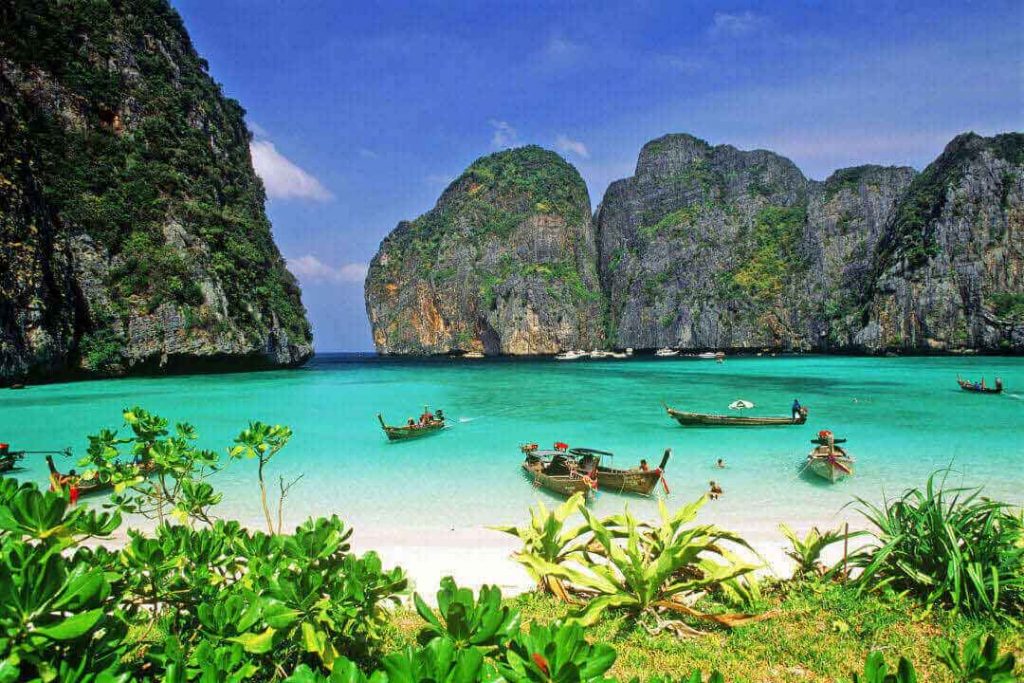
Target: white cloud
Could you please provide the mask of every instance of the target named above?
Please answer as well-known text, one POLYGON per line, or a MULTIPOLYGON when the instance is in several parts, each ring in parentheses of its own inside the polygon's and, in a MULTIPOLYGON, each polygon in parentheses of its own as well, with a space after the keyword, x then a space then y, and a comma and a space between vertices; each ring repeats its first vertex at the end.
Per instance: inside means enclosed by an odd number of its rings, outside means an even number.
POLYGON ((709 32, 712 37, 725 37, 734 38, 746 36, 759 31, 766 23, 766 19, 762 16, 748 10, 740 13, 715 12, 709 32))
POLYGON ((379 154, 371 149, 365 148, 360 148, 358 151, 359 156, 363 158, 370 159, 375 159, 379 158, 379 154))
POLYGON ((493 147, 502 148, 514 147, 519 143, 517 130, 511 126, 508 122, 493 119, 489 122, 493 129, 492 142, 493 147))
POLYGON ((328 201, 333 199, 333 195, 313 176, 282 155, 269 140, 256 139, 250 143, 251 158, 257 174, 262 178, 269 197, 277 199, 307 199, 317 201, 328 201))
POLYGON ((247 125, 249 129, 255 137, 260 139, 269 137, 269 133, 262 127, 254 121, 246 121, 247 125))
POLYGON ((368 270, 368 264, 362 263, 352 263, 334 267, 324 263, 310 253, 299 257, 287 259, 287 265, 290 271, 301 280, 310 282, 351 283, 360 283, 364 281, 368 270))
POLYGON ((571 153, 586 159, 590 156, 589 152, 585 144, 580 141, 571 139, 563 134, 559 134, 556 139, 555 144, 556 148, 563 153, 571 153))

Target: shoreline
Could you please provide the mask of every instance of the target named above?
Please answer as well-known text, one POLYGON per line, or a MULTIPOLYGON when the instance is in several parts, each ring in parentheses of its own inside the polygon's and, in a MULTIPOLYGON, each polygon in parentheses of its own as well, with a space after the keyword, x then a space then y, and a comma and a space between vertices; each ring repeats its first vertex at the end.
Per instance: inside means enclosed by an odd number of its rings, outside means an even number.
MULTIPOLYGON (((411 605, 412 593, 416 592, 432 606, 436 603, 436 594, 442 578, 451 575, 459 586, 477 591, 485 584, 500 587, 503 597, 511 597, 534 590, 535 586, 524 567, 510 557, 521 547, 521 542, 512 536, 482 526, 466 527, 449 531, 389 528, 362 532, 356 526, 350 539, 350 552, 360 555, 373 551, 379 555, 385 568, 402 567, 411 584, 401 602, 411 605)), ((742 559, 762 566, 754 573, 759 577, 790 578, 795 564, 785 553, 789 543, 779 531, 772 536, 762 531, 740 535, 754 548, 754 553, 739 547, 732 548, 742 559)), ((105 538, 91 538, 81 544, 86 547, 102 546, 112 551, 123 549, 128 544, 130 530, 151 535, 156 526, 155 520, 126 519, 113 535, 105 538)), ((827 564, 840 562, 843 554, 841 541, 826 549, 822 556, 827 564)), ((815 525, 798 524, 792 528, 801 538, 815 525)), ((249 531, 262 531, 260 524, 238 520, 249 531)), ((849 552, 864 545, 868 539, 858 538, 850 542, 849 552)), ((699 515, 693 524, 712 523, 699 515)), ((867 527, 850 524, 851 533, 867 527)))

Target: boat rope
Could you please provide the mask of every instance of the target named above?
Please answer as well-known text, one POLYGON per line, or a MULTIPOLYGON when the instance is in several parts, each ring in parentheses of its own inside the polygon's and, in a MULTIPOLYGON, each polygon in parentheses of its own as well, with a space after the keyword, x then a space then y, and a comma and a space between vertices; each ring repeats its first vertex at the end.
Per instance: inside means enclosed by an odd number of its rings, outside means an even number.
POLYGON ((37 454, 62 455, 66 457, 72 457, 72 449, 68 446, 67 448, 56 450, 31 450, 11 451, 12 454, 16 453, 23 455, 37 454))

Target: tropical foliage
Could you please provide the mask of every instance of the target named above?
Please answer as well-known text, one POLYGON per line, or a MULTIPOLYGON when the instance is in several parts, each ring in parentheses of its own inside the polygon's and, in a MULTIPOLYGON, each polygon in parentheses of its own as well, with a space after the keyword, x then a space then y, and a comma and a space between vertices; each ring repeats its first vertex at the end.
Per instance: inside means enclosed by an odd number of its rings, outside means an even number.
POLYGON ((923 489, 910 489, 899 498, 875 505, 859 498, 861 511, 870 523, 873 542, 851 559, 862 571, 856 582, 864 589, 887 587, 919 596, 929 607, 939 604, 970 614, 1019 616, 1024 608, 1024 520, 1005 504, 983 497, 979 491, 960 488, 943 489, 932 474, 923 489))
POLYGON ((584 507, 583 493, 577 493, 553 510, 549 510, 542 502, 530 510, 531 521, 527 527, 499 526, 494 529, 515 536, 521 540, 524 546, 512 557, 525 567, 532 578, 538 582, 538 587, 553 594, 564 601, 571 599, 561 576, 547 570, 547 566, 560 566, 573 558, 580 557, 588 539, 586 535, 589 526, 584 524, 566 528, 566 521, 572 516, 579 513, 584 507))
POLYGON ((593 624, 607 610, 625 611, 644 619, 652 630, 667 628, 683 636, 698 633, 678 617, 709 621, 732 628, 760 618, 754 615, 705 613, 686 602, 710 591, 721 591, 739 602, 751 603, 756 586, 751 574, 757 567, 740 559, 728 546, 750 548, 740 537, 713 525, 690 525, 707 499, 702 497, 672 515, 662 501, 660 505, 660 524, 651 525, 638 521, 627 509, 623 514, 601 519, 582 506, 582 499, 572 499, 553 514, 542 506, 531 512, 533 523, 525 529, 504 528, 524 539, 524 548, 514 557, 546 585, 570 586, 573 592, 588 598, 575 618, 584 625, 593 624), (562 530, 566 517, 576 508, 583 514, 586 524, 567 533, 562 530))
POLYGON ((785 524, 779 524, 780 530, 789 542, 790 546, 785 554, 796 563, 797 567, 794 574, 794 578, 801 578, 811 576, 821 576, 828 573, 828 569, 821 560, 821 555, 826 548, 836 543, 862 535, 862 532, 845 533, 837 529, 823 532, 814 526, 802 539, 790 527, 785 524))

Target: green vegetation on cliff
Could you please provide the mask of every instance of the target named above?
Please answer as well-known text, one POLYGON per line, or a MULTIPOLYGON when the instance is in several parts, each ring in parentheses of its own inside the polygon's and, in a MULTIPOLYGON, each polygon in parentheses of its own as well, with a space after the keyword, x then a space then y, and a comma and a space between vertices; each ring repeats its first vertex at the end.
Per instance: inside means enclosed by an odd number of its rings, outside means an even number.
POLYGON ((272 314, 294 341, 309 341, 310 333, 297 287, 275 247, 263 208, 265 198, 262 184, 252 171, 243 108, 225 96, 207 72, 207 63, 195 53, 179 16, 165 0, 123 0, 115 2, 40 2, 16 0, 1 12, 0 47, 8 65, 1 64, 4 79, 18 77, 41 95, 16 99, 19 129, 46 200, 67 227, 85 232, 109 254, 113 266, 105 275, 111 301, 119 318, 150 312, 164 302, 195 308, 204 303, 196 271, 216 274, 225 293, 230 317, 245 331, 257 336, 272 314))
POLYGON ((790 207, 768 206, 757 212, 753 229, 753 250, 739 267, 731 272, 731 282, 743 292, 760 302, 773 302, 781 296, 786 276, 803 268, 796 249, 801 234, 806 223, 806 206, 801 205, 790 207))

